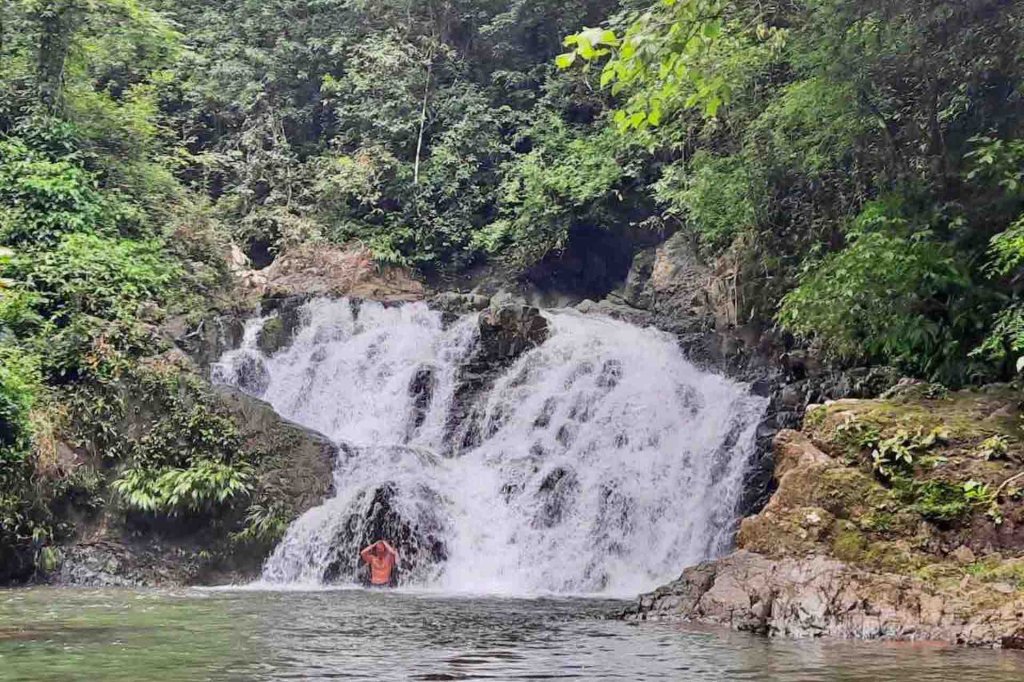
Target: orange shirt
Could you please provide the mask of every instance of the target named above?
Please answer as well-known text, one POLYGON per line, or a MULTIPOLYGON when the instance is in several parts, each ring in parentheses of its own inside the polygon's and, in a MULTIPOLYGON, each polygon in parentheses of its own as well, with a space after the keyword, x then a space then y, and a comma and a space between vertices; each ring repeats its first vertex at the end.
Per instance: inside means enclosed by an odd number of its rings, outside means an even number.
POLYGON ((392 572, 396 563, 397 555, 392 551, 381 543, 375 543, 375 545, 363 550, 360 557, 370 565, 370 582, 374 585, 386 585, 390 583, 392 572))

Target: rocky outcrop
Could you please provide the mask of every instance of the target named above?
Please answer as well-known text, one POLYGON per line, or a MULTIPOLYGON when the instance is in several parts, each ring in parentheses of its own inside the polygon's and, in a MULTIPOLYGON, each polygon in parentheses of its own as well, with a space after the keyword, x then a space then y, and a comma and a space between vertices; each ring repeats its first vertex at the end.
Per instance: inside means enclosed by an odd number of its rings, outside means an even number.
MULTIPOLYGON (((418 506, 415 518, 409 517, 396 503, 397 483, 389 481, 363 493, 369 496, 369 505, 364 509, 354 510, 344 522, 337 525, 337 533, 332 543, 331 555, 321 579, 326 583, 346 582, 361 574, 368 568, 351 549, 365 547, 384 537, 399 551, 398 582, 404 584, 421 582, 437 573, 439 564, 448 558, 448 549, 444 539, 447 535, 446 520, 440 511, 440 494, 426 486, 419 486, 414 494, 424 503, 418 506)), ((416 456, 433 457, 430 453, 416 451, 398 446, 388 446, 377 450, 390 450, 398 457, 416 456)))
POLYGON ((338 454, 337 447, 325 436, 287 420, 277 414, 269 404, 227 386, 217 386, 216 390, 223 404, 233 416, 243 438, 243 447, 253 454, 258 462, 257 483, 254 497, 274 500, 285 510, 289 521, 322 502, 333 493, 333 472, 338 454))
MULTIPOLYGON (((81 524, 74 541, 58 549, 47 579, 57 584, 98 586, 117 585, 153 586, 160 585, 218 584, 251 580, 256 577, 273 544, 240 540, 234 535, 242 526, 241 510, 229 511, 215 519, 182 517, 162 518, 131 513, 127 518, 113 505, 90 522, 81 524)), ((268 404, 230 388, 217 387, 218 400, 237 425, 249 460, 255 462, 256 480, 251 498, 259 503, 272 504, 281 522, 287 524, 331 495, 337 449, 328 438, 281 418, 268 404)))
POLYGON ((796 637, 882 638, 887 639, 944 641, 970 645, 1021 648, 1024 644, 1024 597, 984 588, 973 591, 952 592, 913 577, 865 571, 827 556, 774 559, 742 549, 723 559, 688 568, 679 579, 642 598, 628 617, 643 620, 694 620, 763 634, 796 637))
POLYGON ((550 333, 547 320, 537 308, 519 302, 508 296, 497 295, 492 299, 489 307, 478 315, 477 320, 479 337, 473 353, 461 367, 457 381, 457 387, 447 423, 445 439, 448 455, 478 445, 482 436, 482 415, 474 405, 478 402, 475 398, 490 388, 498 375, 526 351, 543 343, 550 333))
POLYGON ((734 316, 730 319, 728 308, 729 302, 715 286, 712 270, 701 261, 686 234, 679 232, 669 238, 659 246, 639 252, 635 257, 621 294, 623 301, 630 306, 652 311, 662 319, 691 322, 696 325, 713 324, 717 318, 722 326, 736 320, 734 316))
POLYGON ((279 298, 299 295, 308 296, 345 296, 382 301, 406 301, 423 299, 425 292, 424 286, 405 269, 378 265, 366 248, 359 246, 336 246, 328 244, 307 244, 290 249, 279 256, 267 267, 260 270, 241 270, 235 274, 241 286, 261 298, 279 298))
POLYGON ((737 538, 738 552, 686 570, 679 579, 641 598, 626 616, 635 619, 673 619, 712 623, 774 635, 939 640, 979 646, 1023 647, 1024 643, 1024 449, 1020 428, 1022 394, 1004 386, 952 394, 924 383, 896 392, 891 400, 845 400, 810 408, 803 433, 783 429, 774 439, 776 491, 761 512, 743 520, 737 538))
POLYGON ((212 313, 192 325, 184 315, 170 319, 161 326, 161 333, 167 340, 179 349, 200 368, 205 368, 215 361, 226 351, 237 347, 241 344, 244 332, 245 320, 252 312, 246 309, 236 311, 212 313))
POLYGON ((481 313, 478 319, 479 335, 479 343, 476 361, 485 364, 489 367, 506 367, 524 352, 539 345, 545 341, 549 333, 548 323, 537 308, 518 304, 496 302, 487 310, 481 313))

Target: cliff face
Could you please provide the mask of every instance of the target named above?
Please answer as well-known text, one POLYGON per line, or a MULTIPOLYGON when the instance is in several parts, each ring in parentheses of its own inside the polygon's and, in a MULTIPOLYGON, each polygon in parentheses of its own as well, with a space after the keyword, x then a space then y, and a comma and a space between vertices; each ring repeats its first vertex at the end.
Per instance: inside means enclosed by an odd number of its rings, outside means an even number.
POLYGON ((642 597, 626 616, 633 619, 668 619, 707 622, 774 635, 941 640, 973 645, 1024 648, 1024 443, 1021 438, 1021 394, 1004 386, 950 394, 929 385, 913 385, 894 390, 887 399, 837 401, 808 409, 803 433, 787 430, 774 437, 776 491, 761 512, 742 521, 734 554, 686 570, 678 580, 642 597))

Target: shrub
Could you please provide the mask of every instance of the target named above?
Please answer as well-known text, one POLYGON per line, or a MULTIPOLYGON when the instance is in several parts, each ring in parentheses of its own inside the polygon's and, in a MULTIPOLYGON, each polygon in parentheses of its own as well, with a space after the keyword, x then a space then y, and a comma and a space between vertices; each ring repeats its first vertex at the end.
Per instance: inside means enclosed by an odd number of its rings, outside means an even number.
POLYGON ((233 536, 237 542, 272 545, 280 540, 287 530, 290 520, 287 507, 279 502, 271 502, 264 503, 254 503, 248 509, 243 530, 233 536))
POLYGON ((920 481, 900 478, 893 481, 897 495, 910 505, 912 509, 928 520, 941 525, 947 525, 960 521, 976 509, 983 508, 994 522, 1001 523, 1002 519, 995 495, 988 485, 974 480, 970 480, 961 484, 940 480, 920 481))
POLYGON ((128 507, 140 511, 174 516, 183 513, 211 513, 235 498, 247 496, 251 491, 252 474, 248 466, 207 460, 200 460, 183 469, 174 468, 160 469, 134 468, 125 471, 112 485, 128 507))
POLYGON ((856 360, 875 359, 892 361, 911 372, 936 375, 946 364, 963 365, 958 361, 960 349, 953 326, 958 311, 951 310, 951 302, 969 283, 954 255, 947 245, 933 239, 929 230, 914 229, 881 205, 873 205, 862 213, 850 235, 850 245, 806 270, 796 287, 783 298, 778 317, 783 326, 797 335, 816 340, 833 357, 856 360))
POLYGON ((666 204, 668 213, 676 215, 685 220, 688 229, 693 232, 704 249, 713 254, 720 251, 731 243, 736 235, 744 230, 753 228, 756 223, 755 201, 752 196, 754 183, 745 160, 736 156, 717 157, 702 151, 696 154, 684 170, 680 165, 672 165, 654 186, 656 198, 666 204))
POLYGON ((0 140, 0 242, 11 244, 41 244, 54 243, 66 234, 85 231, 110 232, 115 230, 118 218, 117 205, 99 191, 97 180, 92 174, 76 162, 74 156, 67 156, 53 160, 37 149, 30 148, 22 139, 0 140))
POLYGON ((16 347, 4 345, 0 345, 0 465, 7 466, 12 462, 23 459, 31 444, 31 429, 29 414, 37 398, 40 387, 39 364, 38 358, 16 347))
POLYGON ((57 323, 79 313, 105 319, 133 318, 139 303, 160 298, 181 273, 180 268, 162 253, 162 243, 155 241, 138 241, 106 237, 94 234, 70 234, 63 237, 54 250, 27 252, 16 259, 12 271, 28 290, 37 293, 41 300, 40 313, 52 316, 57 323))

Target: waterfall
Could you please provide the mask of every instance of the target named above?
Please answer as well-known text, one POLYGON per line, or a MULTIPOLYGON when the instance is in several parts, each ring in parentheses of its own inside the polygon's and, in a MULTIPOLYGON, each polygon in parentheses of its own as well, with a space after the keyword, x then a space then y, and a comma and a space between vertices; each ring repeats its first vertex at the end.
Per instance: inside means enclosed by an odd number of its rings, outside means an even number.
POLYGON ((700 370, 687 361, 670 334, 570 311, 545 311, 551 336, 471 391, 459 390, 470 380, 463 371, 478 345, 475 314, 449 322, 421 302, 388 307, 374 302, 316 299, 304 304, 293 342, 268 357, 258 349, 257 337, 268 318, 250 320, 241 348, 226 354, 214 368, 214 378, 269 401, 281 415, 329 436, 341 445, 334 480, 336 495, 296 520, 266 563, 263 579, 276 584, 353 580, 361 544, 384 534, 402 550, 402 582, 453 590, 494 593, 571 592, 637 593, 676 576, 682 568, 725 551, 734 532, 736 506, 765 401, 752 395, 746 386, 700 370), (465 438, 470 421, 477 437, 465 438))

